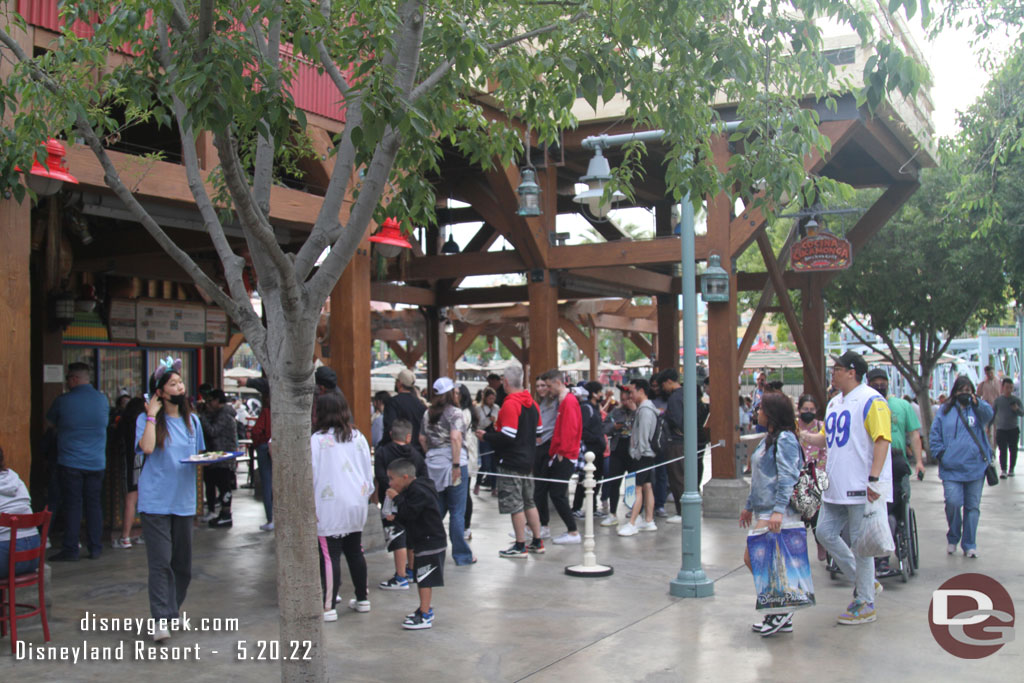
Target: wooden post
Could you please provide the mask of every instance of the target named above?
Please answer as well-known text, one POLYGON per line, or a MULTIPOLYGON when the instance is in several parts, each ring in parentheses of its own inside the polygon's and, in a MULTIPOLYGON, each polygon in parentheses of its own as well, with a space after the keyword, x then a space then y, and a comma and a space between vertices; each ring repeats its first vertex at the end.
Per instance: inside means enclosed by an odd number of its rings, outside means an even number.
MULTIPOLYGON (((0 299, 0 383, 10 390, 0 393, 0 443, 3 447, 7 466, 16 471, 28 487, 30 478, 32 437, 30 430, 33 403, 17 388, 26 389, 32 385, 30 287, 30 269, 31 203, 27 197, 21 204, 12 199, 0 200, 0 241, 5 246, 0 253, 0 272, 3 276, 5 294, 0 299)), ((41 368, 35 370, 41 374, 41 368)))
MULTIPOLYGON (((708 200, 708 228, 707 239, 709 250, 721 256, 723 266, 729 274, 729 302, 708 304, 708 316, 710 396, 710 426, 712 443, 724 441, 723 447, 712 449, 712 477, 717 478, 735 478, 734 454, 737 435, 738 408, 737 403, 736 335, 737 331, 737 281, 731 265, 732 255, 730 248, 731 201, 724 192, 708 200)), ((716 164, 722 165, 729 157, 727 141, 720 136, 713 144, 716 164)))
MULTIPOLYGON (((802 296, 802 313, 803 335, 808 352, 808 357, 803 361, 814 366, 814 372, 804 372, 804 392, 817 396, 824 392, 826 387, 813 385, 812 377, 816 375, 822 383, 826 375, 824 340, 825 310, 822 292, 824 285, 823 279, 818 275, 808 275, 808 286, 803 289, 802 296)), ((818 408, 822 414, 826 406, 822 405, 818 408)))
POLYGON ((439 308, 434 306, 421 308, 426 319, 426 330, 428 389, 436 379, 442 376, 452 376, 448 366, 449 360, 448 346, 449 342, 448 335, 444 333, 444 323, 441 318, 439 308))
POLYGON ((558 366, 558 341, 557 332, 559 325, 559 315, 557 303, 557 287, 553 284, 550 270, 536 272, 537 277, 535 281, 533 276, 528 286, 529 302, 529 361, 531 377, 524 378, 524 385, 530 386, 534 377, 558 366))
POLYGON ((658 327, 657 340, 657 358, 656 363, 659 370, 669 368, 678 368, 679 364, 680 330, 679 319, 678 296, 669 294, 658 294, 657 299, 657 323, 658 327))
POLYGON ((356 251, 331 294, 330 337, 330 350, 329 365, 337 373, 340 387, 350 405, 356 427, 365 435, 370 435, 371 403, 370 371, 371 367, 370 276, 371 269, 368 239, 364 239, 356 251))

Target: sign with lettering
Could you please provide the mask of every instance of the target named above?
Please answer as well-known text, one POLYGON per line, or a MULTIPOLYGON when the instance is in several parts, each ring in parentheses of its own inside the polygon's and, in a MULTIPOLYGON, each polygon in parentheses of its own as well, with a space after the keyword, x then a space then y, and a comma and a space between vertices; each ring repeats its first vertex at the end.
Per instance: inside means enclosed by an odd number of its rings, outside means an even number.
POLYGON ((852 246, 849 241, 827 232, 821 232, 805 238, 794 243, 791 249, 791 263, 793 270, 802 272, 843 270, 849 268, 852 262, 852 246))
POLYGON ((181 302, 150 300, 138 300, 137 305, 137 338, 139 343, 148 346, 203 346, 206 340, 206 307, 202 304, 192 304, 181 302))
POLYGON ((136 301, 127 299, 112 299, 110 303, 108 321, 109 337, 111 341, 121 341, 136 342, 137 335, 136 301))

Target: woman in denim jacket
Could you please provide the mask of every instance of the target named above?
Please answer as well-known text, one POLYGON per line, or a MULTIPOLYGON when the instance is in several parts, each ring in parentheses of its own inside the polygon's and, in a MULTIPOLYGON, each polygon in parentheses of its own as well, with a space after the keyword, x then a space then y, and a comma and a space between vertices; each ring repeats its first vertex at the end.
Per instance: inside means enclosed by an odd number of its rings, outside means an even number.
MULTIPOLYGON (((773 533, 779 532, 784 524, 802 525, 801 517, 789 504, 803 461, 803 456, 795 432, 795 416, 792 401, 783 393, 765 393, 757 413, 757 423, 767 429, 767 436, 751 458, 751 490, 739 519, 740 526, 746 528, 754 521, 754 530, 766 527, 773 533)), ((763 636, 792 631, 792 613, 767 615, 762 623, 755 623, 752 628, 763 636)), ((745 550, 744 561, 749 570, 751 566, 749 554, 745 550)))
POLYGON ((947 534, 947 554, 954 554, 959 542, 967 558, 978 558, 976 536, 980 512, 980 502, 985 480, 985 472, 993 457, 985 430, 993 416, 993 409, 987 402, 976 396, 972 382, 965 376, 960 376, 955 380, 950 396, 936 415, 931 426, 929 443, 931 456, 939 461, 939 476, 943 484, 948 529, 947 534))

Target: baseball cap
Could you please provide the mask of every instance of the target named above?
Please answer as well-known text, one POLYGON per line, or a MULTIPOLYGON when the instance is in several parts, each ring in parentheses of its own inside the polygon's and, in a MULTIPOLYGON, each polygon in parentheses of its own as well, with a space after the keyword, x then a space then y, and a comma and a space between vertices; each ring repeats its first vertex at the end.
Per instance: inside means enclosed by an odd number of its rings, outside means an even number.
POLYGON ((337 387, 337 375, 334 370, 327 366, 320 366, 315 371, 315 384, 322 386, 329 390, 333 389, 337 387))
POLYGON ((415 374, 407 368, 400 371, 397 376, 397 381, 404 386, 410 388, 415 386, 416 381, 415 374))
POLYGON ((888 381, 888 375, 886 371, 882 368, 873 368, 867 373, 866 378, 869 383, 874 379, 882 378, 888 381))
POLYGON ((574 386, 571 390, 576 397, 581 399, 585 399, 589 397, 590 393, 587 389, 581 386, 574 386))
POLYGON ((117 399, 120 399, 122 397, 132 397, 127 387, 120 387, 117 394, 117 399))
POLYGON ((437 378, 433 384, 433 390, 437 395, 444 394, 450 391, 455 387, 455 382, 450 378, 445 376, 437 378))
POLYGON ((839 356, 831 355, 832 360, 838 365, 847 369, 853 369, 859 377, 863 377, 867 373, 868 367, 866 362, 861 355, 854 351, 850 350, 839 356))

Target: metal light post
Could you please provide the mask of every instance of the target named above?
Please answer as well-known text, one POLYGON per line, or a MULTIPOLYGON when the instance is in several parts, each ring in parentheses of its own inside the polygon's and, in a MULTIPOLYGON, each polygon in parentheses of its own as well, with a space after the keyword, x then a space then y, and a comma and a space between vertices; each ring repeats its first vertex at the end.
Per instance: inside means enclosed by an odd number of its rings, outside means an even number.
MULTIPOLYGON (((670 583, 670 594, 679 597, 708 597, 713 595, 713 583, 703 571, 701 557, 702 498, 698 492, 697 472, 696 363, 697 340, 695 266, 695 238, 693 209, 688 190, 681 203, 680 231, 682 272, 684 371, 683 385, 684 397, 684 467, 685 489, 682 499, 682 566, 677 575, 670 583)), ((664 130, 653 130, 631 134, 591 136, 581 141, 582 148, 598 151, 636 141, 660 141, 666 134, 664 130)), ((733 121, 725 124, 725 133, 735 132, 743 122, 733 121)))
POLYGON ((684 415, 683 433, 684 443, 684 475, 685 489, 682 499, 682 565, 675 579, 670 582, 670 593, 677 597, 708 597, 714 594, 714 584, 702 570, 701 551, 702 500, 697 490, 697 405, 696 349, 697 344, 694 211, 688 192, 680 203, 681 269, 683 309, 683 344, 684 348, 683 367, 684 415))
MULTIPOLYGON (((1022 397, 1024 394, 1024 304, 1019 302, 1015 309, 1018 335, 1018 347, 1017 352, 1019 383, 1022 397)), ((1024 416, 1019 419, 1019 430, 1021 437, 1024 437, 1024 416)), ((1022 443, 1024 443, 1024 438, 1022 438, 1022 443)))

